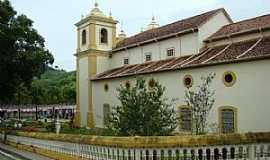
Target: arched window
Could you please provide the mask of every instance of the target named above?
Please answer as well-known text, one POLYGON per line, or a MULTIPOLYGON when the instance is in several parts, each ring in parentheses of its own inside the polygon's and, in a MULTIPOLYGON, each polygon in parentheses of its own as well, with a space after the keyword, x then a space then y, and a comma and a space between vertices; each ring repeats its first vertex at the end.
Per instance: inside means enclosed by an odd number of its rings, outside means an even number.
POLYGON ((83 30, 82 33, 82 39, 81 37, 82 41, 82 45, 85 45, 86 43, 86 30, 83 30))
POLYGON ((219 118, 220 128, 222 133, 232 133, 237 132, 237 109, 233 107, 222 107, 220 108, 219 109, 219 118))
POLYGON ((103 43, 108 43, 108 31, 104 28, 102 28, 100 32, 100 42, 103 43))

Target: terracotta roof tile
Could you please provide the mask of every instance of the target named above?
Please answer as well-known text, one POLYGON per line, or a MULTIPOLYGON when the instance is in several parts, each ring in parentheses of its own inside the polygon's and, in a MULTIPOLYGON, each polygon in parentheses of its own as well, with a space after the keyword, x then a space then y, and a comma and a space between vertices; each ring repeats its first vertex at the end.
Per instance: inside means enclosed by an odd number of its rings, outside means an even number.
POLYGON ((155 39, 161 37, 166 36, 188 30, 189 29, 197 29, 199 25, 200 25, 205 22, 211 17, 220 11, 226 11, 222 8, 220 9, 218 9, 211 11, 192 17, 175 22, 161 27, 149 30, 143 32, 133 36, 125 39, 119 42, 116 46, 114 50, 120 49, 121 48, 126 47, 130 45, 136 44, 153 39, 155 39))
POLYGON ((117 68, 119 69, 113 72, 108 76, 113 77, 114 77, 118 75, 118 74, 122 74, 122 73, 127 71, 135 67, 139 66, 139 64, 134 64, 136 65, 128 65, 123 67, 117 68))
POLYGON ((181 67, 188 68, 201 65, 206 65, 224 63, 222 62, 230 63, 245 60, 254 60, 264 58, 270 58, 270 37, 267 37, 258 42, 258 39, 254 40, 240 42, 225 46, 219 46, 202 52, 197 55, 193 56, 177 57, 164 60, 149 62, 141 64, 138 64, 120 67, 115 69, 112 69, 103 73, 99 74, 92 78, 92 80, 98 80, 105 79, 114 78, 139 74, 151 73, 164 71, 181 69, 181 67), (184 63, 188 65, 180 66, 184 63), (244 56, 237 57, 242 54, 244 56), (207 63, 206 60, 210 60, 207 63), (185 63, 189 61, 191 63, 185 63), (211 59, 211 57, 215 57, 211 59))
POLYGON ((249 41, 241 42, 233 44, 223 52, 219 55, 212 59, 210 62, 212 61, 213 63, 213 61, 218 62, 216 61, 231 60, 238 58, 236 57, 238 56, 245 52, 246 51, 255 44, 258 40, 253 40, 249 41))
POLYGON ((186 64, 188 65, 192 65, 201 63, 207 60, 217 54, 223 50, 228 46, 226 44, 225 46, 221 46, 214 48, 213 48, 208 51, 204 53, 201 53, 194 57, 194 61, 191 61, 193 62, 186 64), (203 55, 203 56, 200 55, 204 54, 203 55))
POLYGON ((162 69, 165 70, 175 68, 179 68, 185 61, 186 60, 191 57, 189 56, 183 56, 185 57, 180 57, 176 58, 172 61, 169 63, 168 62, 165 66, 164 65, 162 69))
POLYGON ((266 15, 265 15, 258 17, 246 20, 235 23, 234 23, 227 25, 224 26, 215 33, 208 38, 207 40, 213 39, 217 39, 216 38, 230 35, 240 33, 251 30, 255 29, 266 28, 270 27, 270 14, 266 15))
POLYGON ((257 45, 250 51, 243 56, 243 57, 247 58, 248 57, 256 57, 261 56, 270 55, 270 37, 266 38, 265 38, 257 45))
POLYGON ((155 61, 154 64, 149 67, 142 70, 140 71, 143 72, 152 72, 158 69, 164 65, 174 60, 176 58, 172 58, 163 60, 157 61, 155 61))
POLYGON ((148 62, 146 63, 141 64, 130 70, 126 70, 128 71, 122 73, 123 75, 127 75, 137 73, 139 73, 137 72, 152 65, 154 62, 148 62))

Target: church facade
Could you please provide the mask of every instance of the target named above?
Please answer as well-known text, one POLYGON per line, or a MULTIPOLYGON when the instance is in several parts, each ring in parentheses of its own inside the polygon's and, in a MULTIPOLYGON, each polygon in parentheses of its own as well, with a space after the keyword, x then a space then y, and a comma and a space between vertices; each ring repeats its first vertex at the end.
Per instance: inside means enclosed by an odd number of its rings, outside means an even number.
POLYGON ((270 111, 270 86, 266 83, 270 81, 270 14, 234 23, 227 12, 223 8, 210 11, 163 26, 159 26, 154 17, 145 30, 128 38, 122 30, 119 35, 115 34, 117 21, 110 15, 106 16, 98 7, 97 3, 88 16, 83 18, 77 24, 77 50, 75 55, 77 64, 77 98, 76 121, 78 126, 103 128, 105 119, 115 105, 119 104, 116 89, 122 84, 134 84, 137 77, 142 77, 148 81, 153 78, 159 81, 166 89, 165 97, 178 99, 174 107, 181 119, 178 123, 177 132, 189 132, 191 127, 190 110, 184 101, 185 89, 195 89, 201 82, 200 78, 211 73, 216 73, 212 86, 215 91, 215 104, 209 116, 209 123, 216 124, 218 131, 225 133, 240 132, 249 132, 270 131, 270 111))

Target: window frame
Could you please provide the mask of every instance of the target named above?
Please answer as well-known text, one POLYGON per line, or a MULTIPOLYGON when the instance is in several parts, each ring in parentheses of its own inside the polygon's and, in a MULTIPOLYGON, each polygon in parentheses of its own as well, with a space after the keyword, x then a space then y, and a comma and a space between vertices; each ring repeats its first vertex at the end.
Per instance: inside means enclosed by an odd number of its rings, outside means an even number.
POLYGON ((236 107, 228 106, 221 106, 223 107, 219 107, 218 112, 218 118, 219 116, 218 120, 219 118, 218 122, 219 121, 218 125, 220 133, 225 133, 223 129, 222 111, 226 110, 230 110, 233 111, 233 123, 234 131, 229 133, 237 133, 238 131, 238 109, 236 107))
POLYGON ((87 44, 87 33, 86 29, 83 29, 81 33, 81 45, 83 46, 87 44))
POLYGON ((183 85, 187 88, 191 88, 192 87, 194 82, 193 77, 189 74, 188 74, 184 76, 183 79, 183 85), (186 80, 188 77, 191 81, 189 85, 187 83, 186 85, 186 80))
POLYGON ((227 71, 223 73, 222 80, 225 86, 227 87, 231 87, 236 83, 237 79, 236 73, 235 73, 232 71, 227 71), (231 82, 227 82, 226 80, 226 76, 228 75, 231 75, 232 77, 232 81, 231 82))
POLYGON ((145 56, 144 55, 145 59, 144 57, 145 62, 148 62, 152 61, 152 52, 148 52, 144 54, 145 56), (150 60, 147 60, 147 56, 150 56, 150 60))
POLYGON ((193 120, 192 115, 192 111, 191 107, 186 105, 183 105, 178 107, 179 122, 179 131, 184 132, 192 132, 192 129, 193 122, 192 118, 193 120), (182 109, 189 109, 190 111, 190 130, 184 129, 183 130, 182 123, 182 109))
POLYGON ((108 30, 105 28, 101 28, 100 31, 100 39, 99 37, 100 41, 99 39, 100 43, 101 44, 108 44, 108 30), (105 38, 105 40, 103 43, 102 39, 105 38), (105 31, 105 34, 104 32, 105 35, 103 35, 103 31, 105 31), (106 37, 103 37, 104 36, 106 37))
POLYGON ((111 113, 111 109, 110 104, 106 103, 104 103, 103 106, 103 123, 105 126, 107 122, 110 114, 111 113), (108 114, 107 112, 105 116, 105 108, 108 107, 108 114))
POLYGON ((110 84, 106 83, 104 85, 104 91, 107 92, 109 91, 109 85, 110 84))
POLYGON ((170 58, 171 57, 175 57, 175 51, 176 53, 175 48, 176 47, 169 47, 171 48, 167 48, 166 51, 166 57, 170 58), (171 56, 168 55, 168 52, 171 50, 173 50, 173 52, 171 56))
POLYGON ((123 60, 123 65, 129 65, 129 57, 124 57, 123 60), (126 59, 128 63, 124 63, 126 62, 126 59))

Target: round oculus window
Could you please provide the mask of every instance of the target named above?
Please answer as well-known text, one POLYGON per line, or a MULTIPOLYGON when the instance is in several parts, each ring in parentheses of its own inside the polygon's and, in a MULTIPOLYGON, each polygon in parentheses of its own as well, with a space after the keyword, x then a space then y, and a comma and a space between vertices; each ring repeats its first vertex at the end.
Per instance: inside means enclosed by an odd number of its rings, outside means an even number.
POLYGON ((155 86, 156 81, 152 78, 148 81, 148 85, 151 89, 152 88, 155 86))
POLYGON ((131 86, 129 81, 128 80, 125 84, 125 86, 128 90, 131 86))
POLYGON ((223 81, 225 85, 225 86, 230 87, 234 85, 236 81, 236 74, 234 72, 228 71, 224 73, 223 77, 223 81))
POLYGON ((186 75, 183 80, 183 82, 185 86, 185 87, 189 88, 192 87, 193 83, 193 79, 191 75, 186 75))
POLYGON ((109 89, 109 85, 107 84, 104 85, 104 90, 107 92, 109 89))

